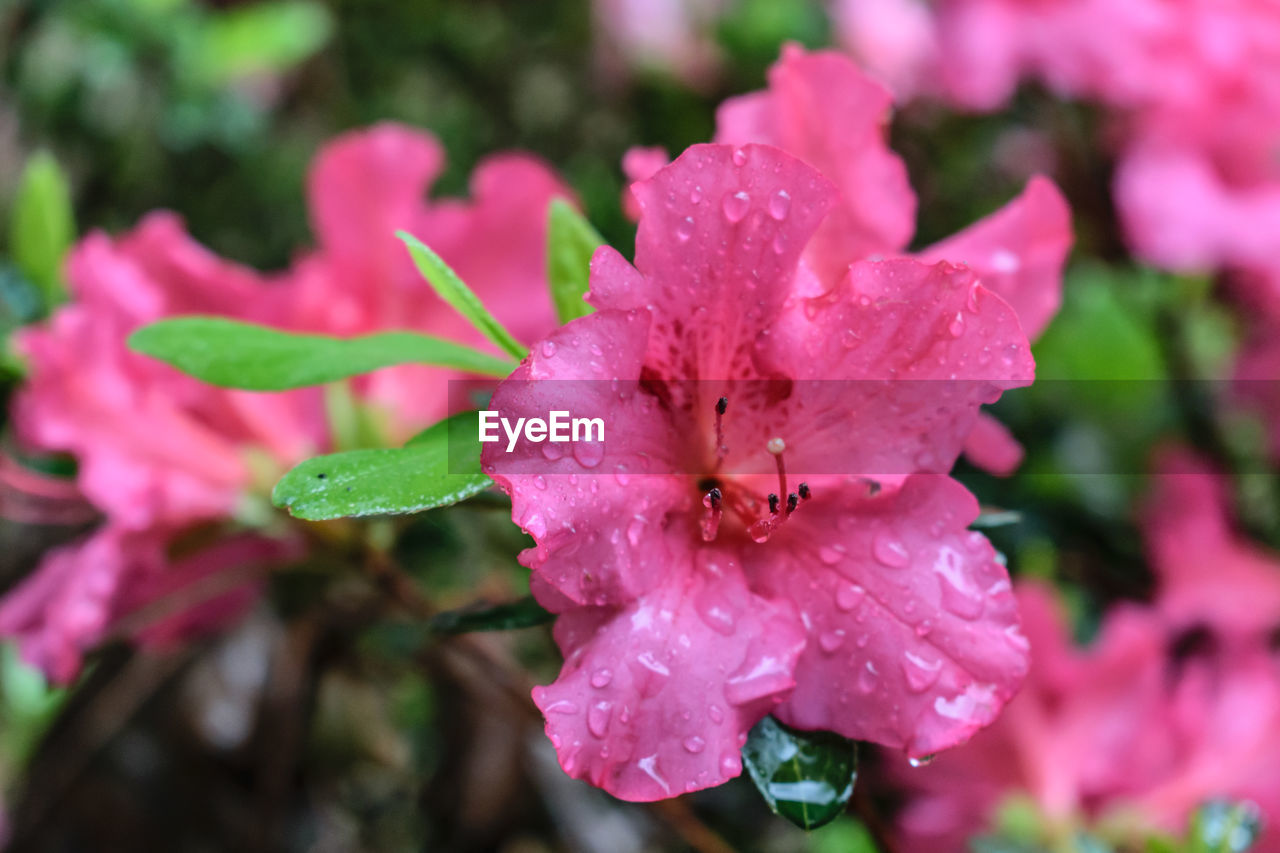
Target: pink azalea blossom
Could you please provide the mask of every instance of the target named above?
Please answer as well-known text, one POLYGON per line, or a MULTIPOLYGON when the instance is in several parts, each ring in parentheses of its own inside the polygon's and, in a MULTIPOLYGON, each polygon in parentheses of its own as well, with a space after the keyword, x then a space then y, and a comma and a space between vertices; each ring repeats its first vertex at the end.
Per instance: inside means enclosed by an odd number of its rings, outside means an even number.
POLYGON ((719 55, 714 36, 714 28, 726 5, 726 0, 594 0, 594 13, 599 42, 599 56, 603 66, 615 74, 623 74, 636 69, 666 71, 694 87, 709 83, 718 71, 719 55))
POLYGON ((249 451, 278 473, 325 446, 320 397, 310 392, 264 395, 213 388, 126 348, 126 337, 137 327, 164 317, 185 314, 215 314, 266 323, 280 323, 287 308, 285 286, 215 257, 188 237, 175 216, 161 213, 149 215, 133 232, 117 240, 95 232, 73 249, 67 268, 72 301, 58 310, 48 324, 23 330, 18 340, 31 368, 14 414, 21 434, 32 447, 74 453, 80 465, 79 484, 86 497, 122 527, 178 526, 195 520, 230 516, 255 478, 249 451))
POLYGON ((891 763, 889 775, 911 795, 897 822, 907 849, 962 853, 973 836, 992 830, 997 810, 1013 796, 1030 797, 1050 824, 1066 828, 1116 804, 1129 795, 1146 790, 1172 769, 1174 747, 1163 663, 1167 637, 1155 615, 1138 607, 1123 607, 1109 615, 1096 640, 1087 648, 1076 648, 1049 588, 1023 582, 1018 589, 1019 608, 1032 651, 1030 672, 1023 687, 994 725, 978 734, 970 743, 940 755, 925 768, 891 763))
MULTIPOLYGON (((320 248, 299 263, 296 273, 300 292, 292 320, 294 326, 343 336, 392 329, 412 329, 492 351, 494 347, 469 323, 440 300, 416 270, 395 231, 404 230, 418 237, 448 262, 513 334, 526 344, 544 335, 557 324, 546 281, 546 227, 548 206, 553 198, 571 198, 571 193, 546 164, 530 155, 501 153, 482 160, 471 177, 471 199, 427 199, 426 192, 444 167, 443 152, 434 137, 400 125, 386 123, 343 135, 327 145, 314 162, 308 182, 309 205, 320 248)), ((447 414, 448 379, 463 379, 465 374, 433 368, 410 366, 381 371, 359 382, 365 399, 379 404, 390 419, 393 438, 402 438, 447 414)))
MULTIPOLYGON (((809 53, 790 45, 770 71, 768 90, 730 99, 718 111, 716 141, 738 145, 754 142, 776 145, 821 171, 839 190, 838 202, 806 249, 804 261, 815 273, 813 293, 834 288, 854 260, 903 255, 914 231, 916 198, 908 182, 904 164, 887 146, 885 135, 892 96, 844 57, 830 52, 809 53)), ((1036 339, 1056 313, 1061 300, 1062 270, 1072 240, 1069 211, 1060 193, 1047 178, 1034 177, 1020 197, 967 229, 916 254, 922 261, 964 263, 976 272, 985 286, 1004 298, 1016 311, 1029 338, 1036 339)), ((969 458, 999 474, 1011 474, 1022 458, 1021 446, 1001 425, 986 416, 970 438, 969 458)), ((623 167, 634 181, 646 178, 656 167, 656 151, 630 153, 623 167)))
POLYGON ((259 595, 263 569, 299 555, 299 544, 249 535, 235 536, 186 554, 169 555, 172 532, 156 530, 135 531, 108 524, 83 542, 53 550, 36 571, 0 601, 0 634, 16 639, 21 656, 56 683, 70 683, 80 672, 83 655, 113 634, 117 639, 132 638, 149 647, 162 647, 220 628, 242 615, 259 595))
POLYGON ((1118 144, 1114 194, 1129 243, 1142 259, 1174 271, 1200 273, 1226 268, 1265 272, 1279 293, 1271 250, 1280 234, 1280 163, 1274 155, 1280 143, 1280 6, 1268 0, 944 0, 927 5, 920 0, 848 0, 837 5, 845 43, 880 77, 892 83, 901 99, 928 94, 969 109, 990 110, 1006 103, 1021 80, 1037 80, 1063 96, 1093 101, 1109 108, 1118 144))
MULTIPOLYGON (((1061 828, 1088 825, 1138 833, 1182 831, 1191 812, 1210 798, 1254 801, 1272 823, 1280 816, 1280 667, 1270 643, 1280 619, 1280 559, 1251 544, 1230 528, 1224 480, 1188 452, 1167 450, 1157 461, 1155 487, 1143 518, 1149 552, 1159 583, 1152 606, 1120 605, 1106 615, 1099 637, 1086 648, 1076 648, 1047 588, 1026 582, 1017 594, 1034 661, 1026 684, 995 725, 925 769, 896 769, 891 775, 912 794, 898 822, 912 849, 964 850, 967 837, 990 829, 997 809, 1012 796, 1030 797, 1050 823, 1061 828)), ((1280 834, 1269 830, 1256 850, 1280 851, 1280 834)))
POLYGON ((1147 548, 1158 575, 1160 590, 1157 606, 1175 626, 1183 627, 1206 626, 1220 637, 1237 644, 1265 647, 1280 622, 1280 559, 1256 545, 1235 530, 1229 510, 1228 482, 1201 460, 1184 450, 1167 450, 1158 458, 1154 489, 1144 514, 1147 548))
MULTIPOLYGON (((317 388, 272 395, 216 389, 126 349, 126 337, 141 325, 169 316, 210 313, 283 328, 346 335, 405 327, 488 347, 471 326, 438 299, 414 269, 394 230, 407 229, 437 249, 500 318, 526 340, 533 340, 556 325, 545 281, 545 226, 549 199, 568 193, 545 165, 523 155, 498 155, 482 163, 472 178, 473 199, 428 201, 423 194, 442 166, 440 147, 431 137, 399 126, 383 125, 342 137, 322 151, 312 172, 310 202, 320 246, 285 274, 265 277, 216 257, 190 239, 172 214, 150 214, 133 232, 116 239, 93 233, 74 249, 67 268, 73 298, 45 325, 24 330, 19 339, 32 371, 16 406, 16 420, 29 446, 76 455, 81 492, 108 518, 108 526, 85 543, 55 552, 0 605, 0 632, 19 636, 29 658, 61 681, 75 675, 81 653, 115 629, 124 616, 195 585, 203 574, 235 566, 234 551, 282 546, 263 540, 220 540, 189 560, 169 556, 189 526, 232 519, 248 496, 262 496, 290 466, 332 446, 323 399, 317 388)), ((392 439, 405 436, 446 413, 447 380, 464 374, 425 367, 389 369, 353 383, 359 398, 384 412, 392 439)), ((141 641, 176 639, 235 616, 254 595, 243 583, 235 595, 183 610, 135 634, 141 641)))
POLYGON ((492 406, 510 418, 561 409, 604 418, 609 428, 603 447, 519 444, 511 454, 487 444, 483 464, 513 501, 513 517, 537 542, 521 555, 539 601, 560 615, 554 632, 567 661, 557 681, 533 692, 565 771, 629 800, 653 800, 722 783, 740 772, 739 750, 750 727, 769 712, 792 725, 868 739, 920 756, 958 744, 993 720, 1026 671, 1026 652, 1006 574, 984 537, 965 529, 978 512, 974 497, 946 476, 982 404, 1032 379, 1033 365, 1016 315, 963 268, 908 259, 855 263, 839 283, 812 296, 812 272, 800 259, 839 198, 835 187, 812 168, 772 146, 701 145, 632 188, 642 209, 634 268, 608 247, 593 258, 589 299, 598 310, 547 337, 495 393, 492 406))

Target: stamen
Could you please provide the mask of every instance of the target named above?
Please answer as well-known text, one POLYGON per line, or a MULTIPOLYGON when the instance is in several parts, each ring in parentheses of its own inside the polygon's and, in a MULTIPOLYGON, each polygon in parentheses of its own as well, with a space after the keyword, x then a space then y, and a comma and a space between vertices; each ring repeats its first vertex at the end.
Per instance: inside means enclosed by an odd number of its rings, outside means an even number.
POLYGON ((811 496, 811 492, 807 482, 801 482, 798 487, 798 495, 801 500, 808 500, 811 496))
POLYGON ((770 513, 775 515, 778 513, 780 500, 778 495, 771 492, 768 496, 768 500, 770 511, 770 513))
POLYGON ((701 534, 704 541, 714 541, 718 532, 718 528, 723 515, 722 506, 722 491, 717 487, 713 487, 704 495, 703 502, 705 509, 701 523, 701 534))
POLYGON ((778 475, 779 485, 779 494, 788 494, 786 479, 785 465, 783 455, 785 451, 786 447, 784 440, 779 437, 774 437, 768 441, 766 447, 769 452, 774 456, 778 475))
POLYGON ((722 396, 718 400, 715 406, 716 466, 717 471, 719 469, 727 453, 727 447, 724 440, 723 427, 723 418, 727 410, 728 401, 726 396, 722 396))
POLYGON ((795 493, 789 493, 787 500, 787 514, 794 512, 798 505, 799 499, 798 495, 795 493))

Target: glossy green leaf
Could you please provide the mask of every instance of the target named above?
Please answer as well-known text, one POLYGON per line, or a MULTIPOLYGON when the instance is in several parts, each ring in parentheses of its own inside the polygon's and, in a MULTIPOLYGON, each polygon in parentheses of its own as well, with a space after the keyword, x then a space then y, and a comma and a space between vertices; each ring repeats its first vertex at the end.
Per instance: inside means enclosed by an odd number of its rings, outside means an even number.
POLYGON ((406 245, 419 271, 441 298, 501 349, 518 359, 527 355, 527 351, 483 304, 477 296, 438 255, 407 232, 400 231, 396 234, 406 245))
POLYGON ((590 261, 596 249, 604 243, 603 239, 587 220, 563 199, 555 199, 550 203, 548 218, 548 279, 559 322, 564 323, 591 313, 594 309, 584 301, 584 297, 588 289, 590 261))
POLYGON ((19 271, 39 287, 46 307, 50 308, 64 301, 66 291, 61 272, 63 260, 75 238, 75 226, 69 185, 55 159, 46 152, 38 152, 30 158, 23 172, 14 201, 11 224, 10 242, 12 258, 19 271))
POLYGON ((223 318, 194 316, 166 319, 137 330, 128 338, 131 349, 156 358, 190 375, 214 385, 247 390, 276 391, 322 384, 390 366, 413 363, 434 365, 482 375, 506 377, 516 364, 446 340, 409 332, 386 332, 346 339, 320 335, 298 334, 223 318))
POLYGON ((785 726, 770 716, 763 719, 752 729, 742 750, 743 763, 767 804, 777 814, 808 831, 828 823, 843 813, 853 793, 857 775, 857 758, 856 743, 833 733, 797 731, 785 726))
POLYGON ((482 631, 504 631, 536 626, 552 622, 555 617, 529 596, 513 602, 487 607, 475 607, 442 613, 431 620, 431 629, 439 633, 454 634, 482 631))
POLYGON ((315 521, 346 517, 409 514, 458 503, 490 487, 491 481, 480 469, 477 412, 467 412, 442 421, 418 436, 403 448, 356 450, 313 458, 296 466, 277 483, 272 496, 273 503, 301 519, 315 521))

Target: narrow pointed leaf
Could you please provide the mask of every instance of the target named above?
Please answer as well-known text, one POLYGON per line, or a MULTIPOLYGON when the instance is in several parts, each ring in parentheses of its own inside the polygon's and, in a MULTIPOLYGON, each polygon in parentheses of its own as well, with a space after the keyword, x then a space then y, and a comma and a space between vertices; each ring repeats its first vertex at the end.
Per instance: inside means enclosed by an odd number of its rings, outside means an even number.
POLYGON ((857 775, 856 743, 833 733, 797 731, 785 726, 770 716, 763 719, 752 729, 742 750, 743 763, 767 804, 777 814, 806 830, 811 830, 830 822, 843 813, 853 793, 857 775))
POLYGON ((400 231, 396 234, 406 245, 419 271, 441 298, 501 349, 518 359, 527 355, 527 351, 483 304, 477 296, 437 254, 408 233, 400 231))
POLYGON ((53 157, 45 151, 31 156, 24 170, 14 201, 11 225, 10 244, 13 260, 20 271, 40 288, 46 308, 52 308, 64 300, 66 291, 61 272, 62 262, 75 237, 75 228, 70 191, 67 180, 53 157))
POLYGON ((390 366, 406 364, 426 364, 488 376, 505 377, 517 366, 513 363, 446 340, 411 332, 387 332, 345 339, 322 335, 297 334, 219 317, 190 316, 163 320, 136 330, 128 341, 133 350, 156 358, 198 379, 217 386, 260 391, 278 391, 327 383, 390 366))
POLYGON ((544 609, 532 597, 528 596, 513 602, 487 607, 475 607, 438 614, 431 622, 431 629, 439 633, 454 634, 482 631, 495 631, 512 630, 545 624, 554 620, 554 615, 544 609))
POLYGON ((272 494, 273 503, 301 519, 314 521, 348 517, 409 514, 458 503, 490 487, 491 480, 481 472, 477 412, 467 412, 442 421, 418 436, 403 448, 356 450, 313 458, 297 465, 278 482, 272 494))
POLYGON ((547 265, 549 284, 554 305, 561 324, 591 313, 594 309, 583 300, 589 286, 589 269, 592 255, 605 241, 585 218, 563 199, 554 199, 549 206, 547 265))

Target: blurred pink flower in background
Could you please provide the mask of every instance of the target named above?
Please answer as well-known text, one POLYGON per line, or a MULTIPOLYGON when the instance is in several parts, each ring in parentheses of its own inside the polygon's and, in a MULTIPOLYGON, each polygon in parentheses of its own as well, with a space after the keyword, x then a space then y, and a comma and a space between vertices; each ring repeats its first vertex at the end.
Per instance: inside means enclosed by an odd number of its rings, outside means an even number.
MULTIPOLYGON (((412 329, 480 345, 476 332, 441 301, 417 274, 394 230, 405 229, 433 245, 499 316, 528 341, 556 325, 544 277, 547 203, 568 193, 545 165, 522 155, 498 155, 482 163, 473 177, 473 200, 428 201, 423 193, 443 164, 434 138, 404 127, 384 125, 342 136, 321 152, 312 173, 310 201, 320 246, 283 274, 264 276, 218 258, 191 239, 173 214, 151 213, 135 230, 119 238, 93 233, 75 247, 67 266, 72 298, 46 324, 23 331, 18 341, 31 366, 14 414, 24 441, 33 450, 70 452, 79 462, 78 486, 91 503, 106 516, 106 526, 87 541, 50 553, 40 568, 0 603, 0 632, 19 637, 24 655, 62 682, 76 676, 80 655, 104 638, 119 620, 161 598, 170 598, 203 576, 248 561, 257 567, 297 555, 297 543, 264 535, 219 540, 184 557, 175 553, 192 525, 231 523, 251 496, 264 496, 279 476, 306 457, 333 448, 320 389, 264 394, 215 388, 127 349, 125 340, 135 328, 166 317, 194 314, 218 315, 289 329, 346 335, 389 329, 412 329)), ((425 367, 391 369, 356 381, 357 394, 390 415, 392 438, 402 438, 446 414, 447 380, 464 374, 425 367)), ((214 590, 209 601, 198 600, 154 625, 138 627, 144 638, 172 640, 242 611, 252 595, 214 590)))
POLYGON ((856 263, 829 290, 815 289, 802 257, 839 196, 814 169, 772 146, 700 145, 632 188, 642 210, 633 269, 613 249, 600 248, 593 261, 589 300, 598 310, 546 338, 494 395, 493 406, 509 418, 560 408, 604 416, 610 431, 603 449, 582 444, 559 454, 525 444, 509 454, 485 447, 485 468, 513 499, 513 517, 538 543, 521 555, 540 603, 559 614, 555 635, 567 660, 557 681, 534 692, 565 771, 625 799, 654 800, 722 783, 740 773, 739 749, 752 725, 768 713, 800 728, 830 730, 922 755, 958 744, 994 719, 1025 673, 1026 652, 1006 574, 985 537, 965 529, 978 512, 975 499, 947 475, 982 404, 1033 379, 1028 345, 1014 312, 961 268, 906 259, 856 263))
MULTIPOLYGON (((920 849, 965 850, 965 839, 991 829, 999 807, 1015 796, 1029 797, 1059 834, 1092 825, 1103 833, 1181 832, 1191 811, 1211 799, 1251 800, 1272 824, 1280 818, 1280 663, 1270 643, 1280 621, 1280 561, 1231 532, 1225 505, 1225 481, 1189 453, 1173 450, 1158 457, 1154 491, 1144 525, 1159 587, 1153 605, 1117 604, 1106 616, 1098 637, 1086 648, 1075 648, 1049 588, 1028 581, 1019 585, 1018 598, 1033 656, 1027 683, 994 726, 926 768, 893 770, 893 776, 911 796, 898 821, 905 837, 920 849)), ((1265 831, 1255 851, 1280 851, 1280 832, 1265 831)))
POLYGON ((966 109, 993 110, 1008 102, 1020 82, 1034 79, 1061 96, 1097 102, 1109 109, 1118 141, 1114 195, 1132 250, 1146 261, 1181 273, 1241 268, 1266 276, 1280 293, 1272 252, 1280 236, 1280 32, 1280 6, 1270 0, 942 0, 928 5, 920 0, 847 0, 836 5, 843 42, 876 76, 893 86, 900 100, 929 95, 966 109))
MULTIPOLYGON (((854 261, 904 255, 915 228, 916 200, 901 159, 889 149, 886 139, 892 96, 842 55, 787 46, 769 73, 769 90, 728 99, 718 110, 715 141, 739 145, 752 142, 776 145, 821 171, 839 190, 837 203, 806 248, 803 261, 814 276, 802 285, 810 296, 833 290, 854 261)), ((951 237, 913 255, 926 262, 946 261, 971 267, 985 286, 1013 306, 1029 339, 1035 340, 1056 313, 1061 302, 1062 272, 1072 240, 1070 213, 1058 189, 1045 178, 1035 177, 1019 197, 986 218, 951 237)), ((965 451, 973 461, 1003 475, 1011 472, 1021 460, 1021 447, 1000 423, 983 414, 965 451)), ((652 149, 633 149, 623 163, 631 180, 646 178, 662 164, 662 154, 652 149)))
POLYGON ((715 37, 715 25, 730 0, 595 0, 593 7, 596 27, 600 35, 598 55, 601 66, 616 76, 623 76, 638 70, 661 71, 671 74, 691 86, 700 87, 711 82, 719 69, 720 59, 715 37))
MULTIPOLYGON (((570 191, 544 162, 530 155, 503 152, 481 160, 471 177, 471 199, 428 199, 426 193, 445 165, 443 149, 431 135, 397 124, 385 123, 339 136, 320 152, 309 173, 308 200, 319 249, 299 260, 294 272, 297 294, 290 323, 295 327, 344 336, 393 329, 409 329, 442 337, 495 353, 495 347, 466 320, 442 302, 418 272, 395 232, 403 229, 424 241, 448 263, 517 338, 527 344, 547 334, 557 323, 546 279, 546 228, 549 202, 555 198, 573 199, 570 191)), ((378 404, 391 421, 392 439, 401 440, 447 414, 448 379, 462 379, 465 374, 431 367, 405 366, 384 370, 355 381, 365 400, 378 404)))

